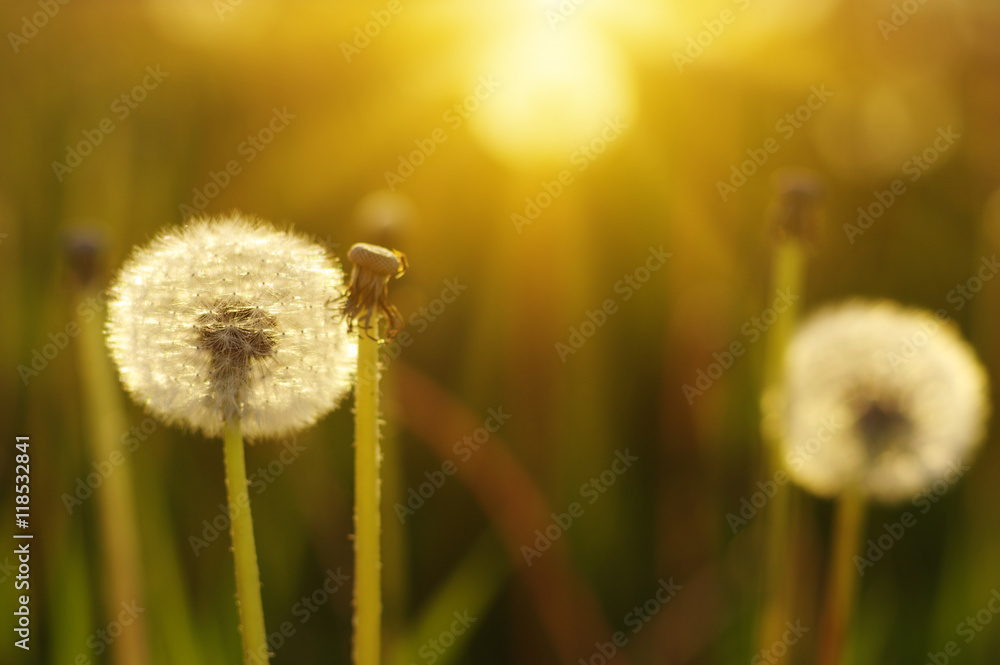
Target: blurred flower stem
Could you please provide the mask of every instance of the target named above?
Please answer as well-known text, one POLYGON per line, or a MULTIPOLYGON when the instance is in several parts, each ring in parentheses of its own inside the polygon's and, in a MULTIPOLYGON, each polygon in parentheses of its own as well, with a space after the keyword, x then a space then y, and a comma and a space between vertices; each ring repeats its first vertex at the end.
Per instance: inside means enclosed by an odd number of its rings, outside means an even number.
POLYGON ((857 573, 852 559, 858 550, 864 528, 866 501, 858 492, 847 491, 837 499, 832 556, 830 560, 819 641, 818 665, 839 665, 847 635, 856 587, 857 573))
MULTIPOLYGON (((769 503, 765 526, 766 532, 761 609, 757 649, 766 649, 780 639, 785 623, 793 614, 793 579, 795 567, 788 564, 797 536, 792 532, 797 522, 798 504, 791 486, 780 488, 769 503)), ((784 363, 784 357, 798 314, 797 300, 789 304, 789 310, 779 316, 771 328, 766 342, 764 376, 764 395, 771 395, 778 384, 784 363)), ((799 238, 791 237, 778 242, 774 252, 772 282, 772 290, 787 291, 796 296, 801 295, 804 269, 804 253, 799 238)), ((779 444, 765 431, 763 457, 768 476, 784 467, 778 453, 779 444)))
MULTIPOLYGON (((118 616, 123 604, 135 603, 139 607, 146 606, 141 588, 141 560, 137 528, 131 459, 122 449, 121 436, 128 431, 124 414, 116 398, 116 383, 105 353, 101 330, 101 316, 80 324, 80 347, 79 358, 83 397, 87 417, 92 459, 104 465, 121 458, 121 463, 108 474, 95 494, 98 503, 100 530, 104 554, 105 610, 108 620, 118 616)), ((127 630, 123 630, 110 649, 111 662, 117 665, 146 665, 149 661, 146 642, 147 629, 143 615, 139 613, 127 630)), ((78 291, 74 311, 86 301, 100 299, 98 289, 88 286, 78 291)))
POLYGON ((381 532, 379 469, 381 453, 379 447, 379 341, 363 331, 359 336, 355 415, 355 518, 354 663, 358 665, 380 665, 381 583, 380 576, 381 570, 380 536, 381 532))
MULTIPOLYGON (((778 384, 782 371, 785 351, 798 318, 798 299, 794 299, 788 306, 788 310, 778 317, 769 330, 766 346, 766 361, 764 381, 766 387, 770 388, 778 384)), ((772 277, 772 290, 788 290, 793 296, 801 296, 804 274, 804 254, 802 243, 796 239, 782 240, 775 249, 772 277)))
POLYGON ((246 471, 244 445, 240 421, 228 421, 224 430, 224 448, 227 494, 231 519, 230 526, 235 565, 236 585, 244 659, 245 665, 267 664, 269 658, 260 587, 260 580, 249 498, 246 471))

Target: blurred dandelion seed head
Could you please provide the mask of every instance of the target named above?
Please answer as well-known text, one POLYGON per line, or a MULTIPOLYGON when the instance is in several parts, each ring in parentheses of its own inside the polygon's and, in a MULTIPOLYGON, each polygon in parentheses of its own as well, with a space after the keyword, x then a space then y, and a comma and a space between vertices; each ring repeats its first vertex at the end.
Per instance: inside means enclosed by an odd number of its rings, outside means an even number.
POLYGON ((925 311, 905 308, 892 302, 854 301, 818 312, 799 329, 788 348, 781 397, 764 402, 778 428, 783 453, 790 475, 803 487, 821 496, 832 496, 851 488, 886 503, 907 499, 942 476, 956 463, 968 460, 983 437, 989 412, 987 375, 971 348, 952 325, 925 311))
POLYGON ((185 226, 164 231, 145 247, 135 250, 120 271, 109 293, 107 341, 124 385, 135 400, 166 421, 200 430, 208 436, 220 436, 227 420, 240 420, 247 437, 280 436, 308 426, 337 405, 349 390, 356 343, 337 314, 336 303, 343 293, 344 277, 338 263, 322 247, 297 234, 276 230, 266 222, 237 216, 193 221, 185 226))

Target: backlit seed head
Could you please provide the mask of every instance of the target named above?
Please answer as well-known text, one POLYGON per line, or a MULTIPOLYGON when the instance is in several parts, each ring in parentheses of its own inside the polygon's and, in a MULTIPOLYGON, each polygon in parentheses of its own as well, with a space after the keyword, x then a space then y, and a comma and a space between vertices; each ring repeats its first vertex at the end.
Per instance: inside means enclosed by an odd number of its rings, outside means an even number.
POLYGON ((366 243, 357 243, 349 249, 348 258, 353 264, 350 283, 342 310, 348 325, 348 331, 352 329, 354 321, 358 320, 366 334, 370 334, 370 328, 377 327, 377 314, 383 314, 386 319, 385 339, 392 339, 401 330, 403 323, 402 318, 397 309, 388 302, 388 283, 390 278, 402 276, 408 267, 405 255, 397 251, 366 243), (371 321, 373 314, 376 318, 376 324, 371 321))
POLYGON ((275 229, 267 223, 238 216, 193 221, 182 227, 165 230, 146 247, 135 250, 119 273, 109 293, 107 341, 125 387, 134 399, 165 420, 195 428, 210 436, 220 436, 225 422, 239 420, 247 437, 281 436, 308 426, 337 405, 350 388, 356 346, 335 306, 343 291, 343 274, 334 258, 303 236, 275 229))
POLYGON ((908 499, 971 457, 983 437, 989 410, 987 376, 971 347, 963 341, 953 325, 925 311, 905 308, 894 303, 855 301, 817 313, 796 332, 787 352, 783 386, 777 399, 765 402, 765 416, 771 408, 789 473, 801 485, 820 496, 832 496, 851 489, 888 503, 908 499))

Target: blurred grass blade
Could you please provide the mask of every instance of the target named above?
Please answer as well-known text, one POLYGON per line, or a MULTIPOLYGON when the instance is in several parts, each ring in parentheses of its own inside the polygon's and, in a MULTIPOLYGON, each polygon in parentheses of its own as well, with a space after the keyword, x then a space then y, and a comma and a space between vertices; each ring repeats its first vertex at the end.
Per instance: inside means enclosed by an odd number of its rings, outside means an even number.
POLYGON ((509 574, 509 567, 502 553, 502 545, 492 531, 487 531, 480 537, 457 567, 425 604, 410 629, 399 637, 389 649, 390 655, 387 661, 392 665, 408 665, 423 657, 417 652, 432 639, 437 639, 453 622, 455 613, 465 613, 478 620, 462 633, 454 635, 454 643, 442 652, 434 651, 436 665, 450 665, 460 659, 466 646, 479 626, 479 621, 494 602, 509 574))

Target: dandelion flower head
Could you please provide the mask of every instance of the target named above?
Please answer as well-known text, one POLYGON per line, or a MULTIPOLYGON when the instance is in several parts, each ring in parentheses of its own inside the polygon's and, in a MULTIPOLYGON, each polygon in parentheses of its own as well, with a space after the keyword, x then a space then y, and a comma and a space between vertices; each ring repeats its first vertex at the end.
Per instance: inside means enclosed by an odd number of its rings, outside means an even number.
POLYGON ((931 313, 886 302, 853 301, 818 312, 797 331, 787 351, 784 380, 777 418, 782 449, 790 475, 801 485, 820 496, 831 496, 850 489, 887 503, 907 499, 953 470, 961 469, 982 439, 989 410, 987 376, 971 347, 964 342, 953 325, 931 313))
POLYGON ((165 231, 129 257, 109 290, 107 342, 125 387, 135 400, 166 421, 197 429, 211 437, 221 436, 226 421, 239 421, 247 437, 281 436, 308 426, 335 407, 350 389, 352 361, 356 355, 356 342, 338 313, 337 302, 343 293, 344 277, 338 263, 323 247, 296 233, 277 230, 263 221, 236 216, 197 220, 165 231))

